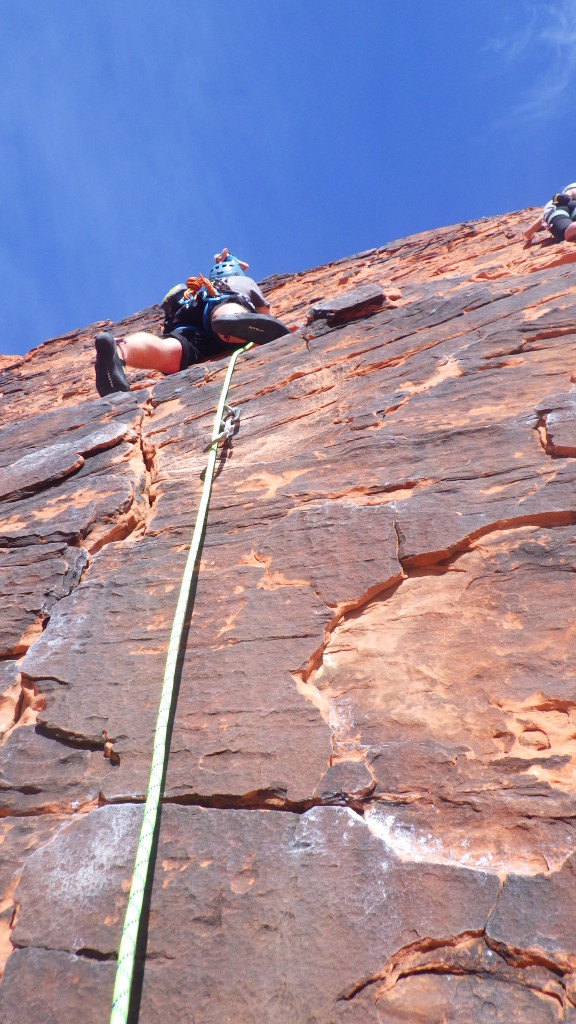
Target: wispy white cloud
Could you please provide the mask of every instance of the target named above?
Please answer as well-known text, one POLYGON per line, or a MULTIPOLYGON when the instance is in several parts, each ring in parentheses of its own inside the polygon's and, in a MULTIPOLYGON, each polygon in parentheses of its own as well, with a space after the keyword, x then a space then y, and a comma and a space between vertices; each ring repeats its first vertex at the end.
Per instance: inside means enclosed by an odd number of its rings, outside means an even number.
POLYGON ((520 100, 508 107, 502 117, 498 119, 495 127, 507 127, 511 122, 537 125, 558 111, 559 105, 569 98, 571 109, 576 82, 576 0, 561 0, 555 3, 535 3, 530 6, 526 22, 521 32, 513 35, 502 35, 491 40, 487 48, 496 54, 510 67, 530 60, 533 66, 532 83, 520 100))
POLYGON ((520 32, 515 31, 514 36, 507 32, 499 36, 492 36, 484 45, 482 49, 486 52, 496 53, 500 59, 504 59, 509 63, 513 63, 524 56, 529 49, 533 46, 535 33, 537 29, 538 13, 535 9, 531 9, 526 22, 520 32))

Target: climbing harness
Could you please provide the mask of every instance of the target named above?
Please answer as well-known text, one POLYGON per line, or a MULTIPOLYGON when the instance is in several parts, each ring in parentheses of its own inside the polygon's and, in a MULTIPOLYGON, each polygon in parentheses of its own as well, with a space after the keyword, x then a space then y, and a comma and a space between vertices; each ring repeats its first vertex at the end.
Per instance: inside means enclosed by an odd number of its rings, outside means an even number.
POLYGON ((239 411, 225 404, 234 367, 239 354, 253 346, 251 342, 234 352, 230 359, 219 400, 210 443, 205 450, 209 450, 203 488, 182 581, 168 647, 162 692, 154 738, 151 771, 127 908, 119 950, 110 1024, 126 1024, 128 1017, 136 948, 145 890, 148 882, 151 853, 156 826, 167 753, 166 742, 173 701, 176 672, 189 598, 206 522, 219 442, 225 439, 229 441, 239 421, 239 411))
POLYGON ((185 284, 181 283, 172 287, 164 297, 160 305, 164 313, 165 320, 173 320, 177 313, 183 308, 187 308, 196 304, 200 298, 204 303, 203 318, 204 326, 209 332, 209 323, 206 318, 208 309, 230 293, 217 282, 212 282, 200 274, 195 277, 189 277, 185 284))
MULTIPOLYGON (((187 278, 185 285, 179 284, 172 287, 162 300, 161 307, 164 313, 166 334, 171 330, 177 317, 184 312, 196 309, 200 313, 202 326, 208 338, 215 334, 212 324, 212 315, 215 308, 224 300, 237 302, 253 312, 255 308, 246 295, 237 293, 224 279, 227 275, 232 276, 244 275, 245 272, 241 263, 236 257, 227 256, 225 260, 215 264, 210 273, 210 279, 201 274, 187 278)), ((191 325, 199 327, 199 323, 192 317, 191 325)), ((186 319, 182 325, 186 327, 186 319)))
MULTIPOLYGON (((219 304, 223 298, 230 298, 233 294, 227 287, 218 280, 208 280, 200 273, 195 277, 189 277, 186 282, 186 287, 177 303, 176 309, 196 304, 200 299, 203 305, 202 318, 203 327, 209 337, 212 331, 211 316, 215 306, 219 304)), ((171 293, 167 294, 163 303, 169 298, 171 293)))

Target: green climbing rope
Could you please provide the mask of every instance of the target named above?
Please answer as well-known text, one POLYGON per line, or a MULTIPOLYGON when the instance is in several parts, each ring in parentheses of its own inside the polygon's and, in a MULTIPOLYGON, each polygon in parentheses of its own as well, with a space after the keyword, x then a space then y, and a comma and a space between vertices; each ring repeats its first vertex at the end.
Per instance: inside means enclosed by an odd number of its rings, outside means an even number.
POLYGON ((154 739, 152 762, 148 788, 130 892, 119 950, 110 1024, 127 1024, 136 949, 145 889, 147 884, 150 865, 150 857, 157 820, 166 755, 166 742, 172 702, 177 663, 194 572, 208 511, 217 453, 217 444, 229 385, 238 355, 252 346, 250 342, 233 353, 227 369, 216 414, 200 503, 183 576, 169 643, 162 691, 154 739))

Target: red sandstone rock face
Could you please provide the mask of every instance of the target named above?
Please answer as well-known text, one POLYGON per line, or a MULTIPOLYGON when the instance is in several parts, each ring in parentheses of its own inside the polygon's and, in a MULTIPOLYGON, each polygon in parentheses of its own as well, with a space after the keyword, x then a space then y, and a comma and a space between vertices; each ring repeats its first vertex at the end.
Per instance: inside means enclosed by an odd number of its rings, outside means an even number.
MULTIPOLYGON (((229 397, 242 416, 232 449, 219 461, 179 688, 146 933, 146 961, 135 982, 140 1022, 370 1022, 576 1021, 575 869, 576 833, 574 607, 576 496, 575 299, 570 246, 521 245, 522 214, 422 234, 309 272, 263 282, 276 313, 303 327, 290 337, 240 356, 229 397)), ((168 638, 202 484, 205 454, 226 363, 221 361, 164 379, 139 372, 132 392, 98 400, 93 387, 92 328, 46 343, 29 355, 0 365, 0 583, 3 613, 0 635, 1 952, 6 966, 0 992, 2 1024, 98 1024, 109 1019, 115 964, 148 776, 168 638), (120 763, 104 757, 105 732, 120 763)), ((155 306, 113 328, 118 332, 160 324, 155 306)))

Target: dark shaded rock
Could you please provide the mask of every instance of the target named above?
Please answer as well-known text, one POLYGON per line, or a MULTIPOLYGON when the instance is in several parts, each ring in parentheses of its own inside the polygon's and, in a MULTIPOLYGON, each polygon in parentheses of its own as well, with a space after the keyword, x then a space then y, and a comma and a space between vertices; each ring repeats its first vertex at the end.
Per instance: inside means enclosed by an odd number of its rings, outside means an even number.
POLYGON ((110 475, 97 475, 88 484, 87 480, 74 478, 64 481, 48 500, 41 492, 26 500, 16 501, 0 506, 0 546, 5 547, 19 547, 31 544, 56 543, 76 544, 86 540, 95 532, 101 534, 103 527, 114 523, 131 512, 133 506, 142 500, 145 483, 143 472, 134 478, 127 471, 125 480, 120 472, 110 475))
POLYGON ((0 805, 5 815, 57 812, 62 813, 75 811, 97 800, 103 757, 102 752, 93 753, 87 750, 71 749, 35 733, 31 729, 22 727, 12 732, 0 749, 0 805))
MULTIPOLYGON (((391 990, 386 991, 384 986, 373 985, 364 990, 349 1003, 341 1002, 332 1020, 338 1024, 427 1024, 431 1021, 441 1021, 445 1024, 459 1024, 464 1021, 483 1020, 501 1024, 555 1024, 559 1020, 558 1011, 563 993, 553 994, 545 989, 538 991, 528 984, 522 987, 513 975, 501 979, 487 977, 483 972, 467 976, 457 972, 432 971, 425 974, 401 977, 391 990)), ((553 975, 546 979, 547 984, 553 986, 555 980, 553 975)), ((574 1020, 573 1014, 568 1007, 568 1016, 563 1020, 574 1020)))
POLYGON ((320 802, 328 804, 357 804, 366 800, 376 788, 376 780, 363 762, 351 761, 342 761, 329 767, 317 788, 315 795, 320 802))
POLYGON ((329 607, 366 599, 367 594, 396 584, 403 576, 397 553, 398 543, 392 510, 385 506, 363 506, 324 502, 310 509, 297 509, 274 524, 258 546, 257 556, 268 562, 271 587, 276 577, 288 581, 303 578, 318 592, 329 607))
MULTIPOLYGON (((11 939, 12 929, 16 914, 14 896, 22 868, 27 859, 35 850, 49 842, 62 825, 63 817, 56 814, 47 814, 24 817, 1 817, 0 822, 0 971, 3 971, 6 962, 11 956, 13 949, 11 939)), ((5 987, 0 987, 0 993, 5 992, 5 987)))
POLYGON ((89 559, 85 551, 62 544, 31 545, 14 549, 0 549, 0 600, 3 610, 0 631, 0 656, 24 653, 28 645, 24 638, 27 630, 40 619, 48 615, 56 602, 69 593, 77 585, 89 559))
POLYGON ((0 991, 0 1018, 4 1024, 22 1024, 24 1007, 26 1024, 77 1024, 81 1021, 85 1024, 100 1024, 108 1018, 111 1005, 115 974, 115 963, 101 962, 52 950, 34 949, 15 950, 8 963, 0 991), (30 985, 31 977, 35 982, 30 985))
POLYGON ((327 302, 317 304, 311 307, 308 316, 309 323, 315 320, 325 320, 330 325, 339 322, 345 322, 362 317, 369 316, 382 306, 385 300, 385 294, 383 289, 376 285, 365 285, 334 298, 327 302))
POLYGON ((56 483, 73 473, 85 463, 83 457, 68 446, 64 445, 55 445, 46 450, 29 454, 5 469, 0 487, 0 501, 14 500, 28 496, 44 486, 56 483))
MULTIPOLYGON (((339 999, 380 968, 399 947, 419 937, 456 936, 467 928, 482 931, 499 888, 498 879, 476 872, 401 864, 355 814, 334 808, 317 808, 303 815, 164 807, 158 855, 158 883, 152 897, 149 938, 150 969, 145 972, 140 1020, 147 1022, 160 1018, 169 991, 172 1021, 190 1020, 192 992, 195 1018, 206 1023, 231 1016, 257 1020, 264 1012, 268 1020, 329 1020, 339 999), (313 955, 319 968, 310 973, 309 956, 313 955)), ((18 947, 34 947, 38 942, 61 951, 87 948, 106 953, 118 942, 121 919, 122 880, 128 879, 142 808, 109 806, 78 820, 27 862, 17 894, 22 903, 13 938, 18 947), (27 910, 39 885, 44 894, 42 907, 33 916, 27 910)))
POLYGON ((531 956, 538 956, 551 967, 573 972, 575 962, 576 926, 570 910, 575 871, 574 856, 570 856, 560 870, 552 873, 526 877, 511 875, 506 881, 487 928, 488 941, 497 950, 509 951, 512 957, 521 959, 531 956))
POLYGON ((37 405, 33 404, 27 410, 27 415, 0 429, 0 466, 7 466, 35 452, 39 455, 48 455, 47 449, 58 446, 68 446, 79 454, 88 455, 93 452, 118 443, 131 429, 136 419, 141 417, 141 409, 146 397, 138 393, 111 396, 105 399, 56 408, 54 399, 50 404, 50 411, 36 415, 37 405))
POLYGON ((117 952, 143 810, 142 806, 127 805, 123 807, 103 808, 78 816, 60 831, 51 842, 36 851, 28 858, 21 877, 16 896, 19 907, 18 918, 11 938, 18 948, 38 946, 75 952, 90 951, 103 959, 117 952))
POLYGON ((571 391, 564 394, 555 395, 536 406, 536 411, 543 414, 543 423, 546 449, 549 454, 559 457, 576 457, 576 392, 571 391))
POLYGON ((123 545, 108 545, 92 559, 90 572, 72 594, 61 600, 53 610, 49 627, 24 657, 21 668, 23 675, 46 699, 46 709, 38 719, 43 732, 77 743, 102 746, 102 730, 106 729, 111 739, 123 741, 123 751, 133 753, 133 746, 125 743, 130 735, 137 747, 143 744, 148 759, 162 682, 166 649, 176 597, 167 605, 166 594, 174 590, 183 567, 182 555, 169 548, 155 552, 149 541, 135 550, 123 545), (139 695, 136 711, 129 696, 135 686, 139 695), (97 660, 92 655, 97 645, 99 652, 97 660))

